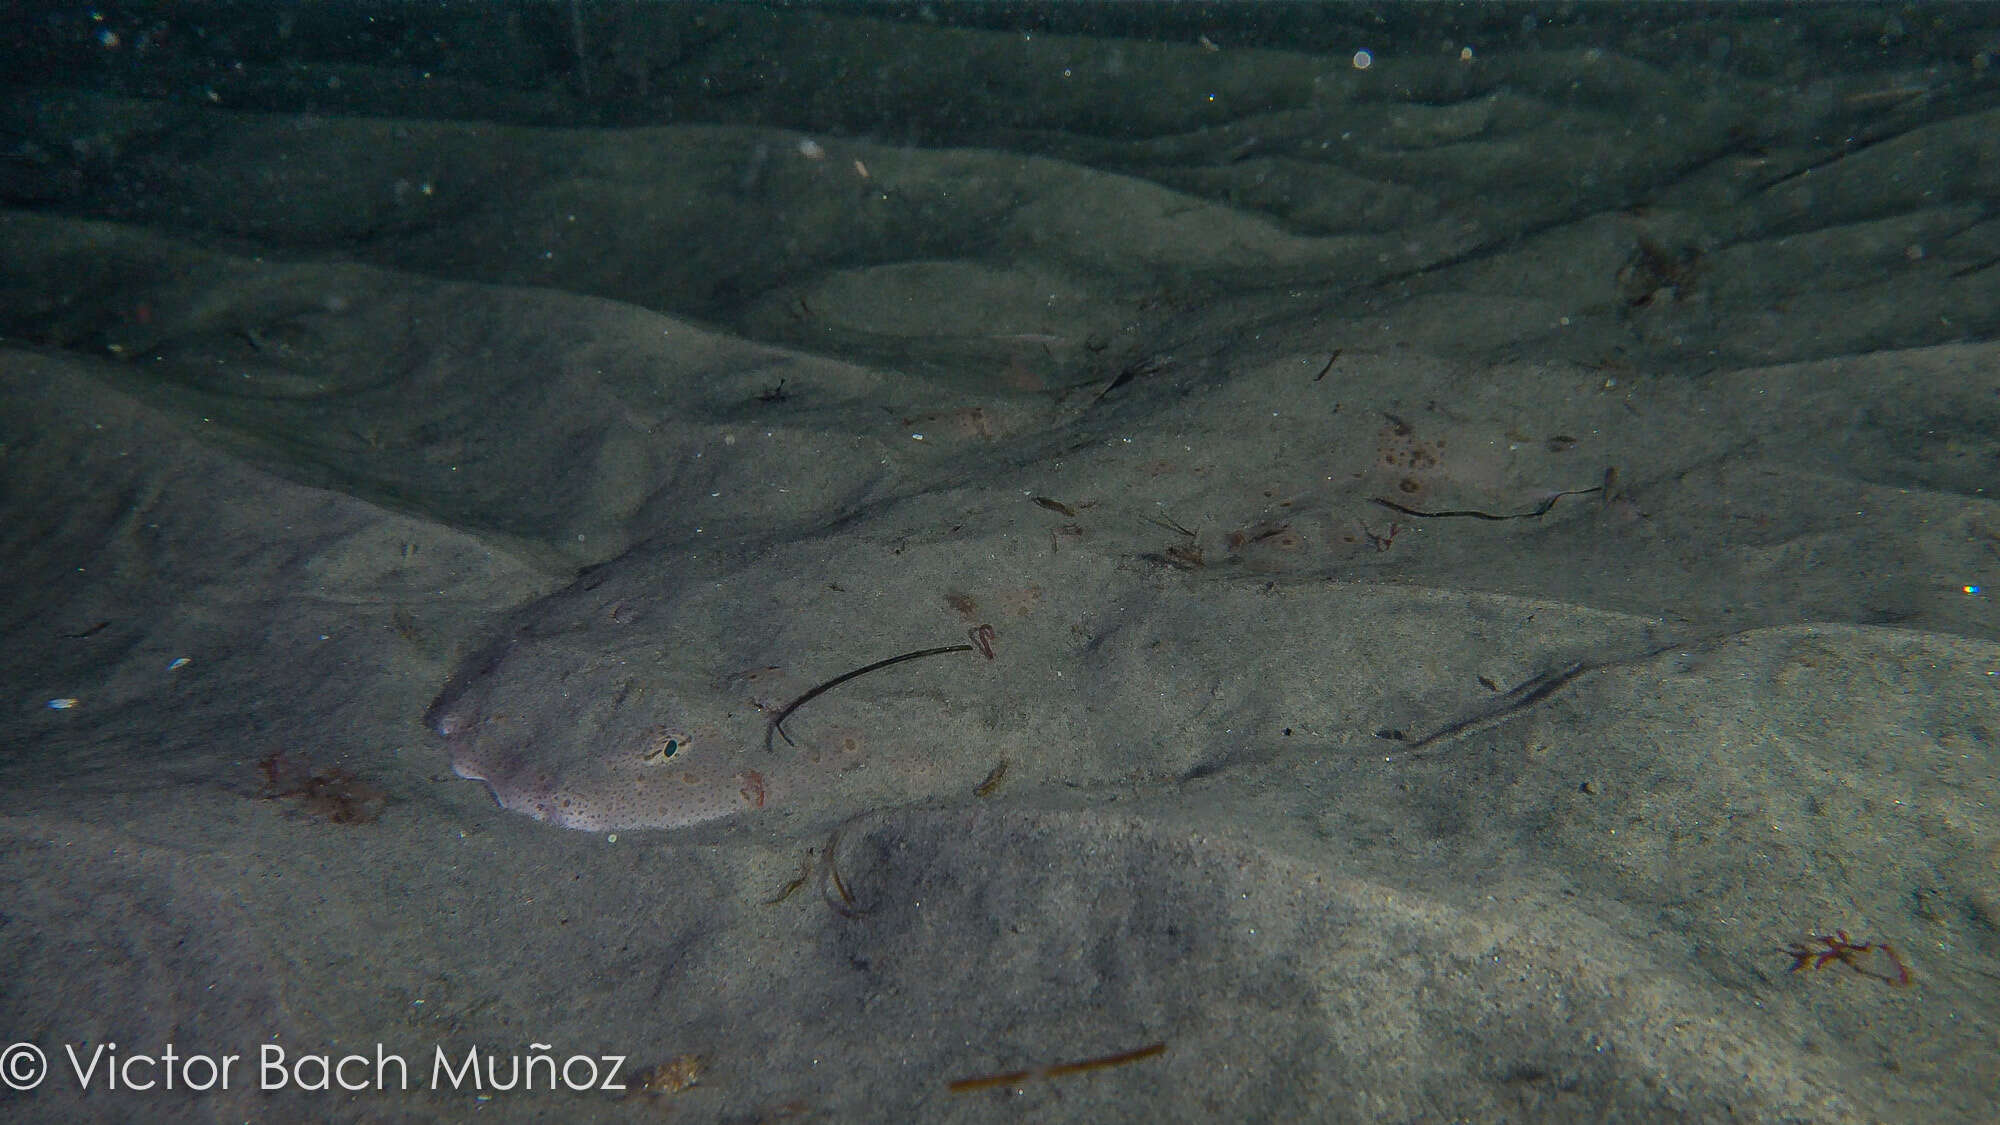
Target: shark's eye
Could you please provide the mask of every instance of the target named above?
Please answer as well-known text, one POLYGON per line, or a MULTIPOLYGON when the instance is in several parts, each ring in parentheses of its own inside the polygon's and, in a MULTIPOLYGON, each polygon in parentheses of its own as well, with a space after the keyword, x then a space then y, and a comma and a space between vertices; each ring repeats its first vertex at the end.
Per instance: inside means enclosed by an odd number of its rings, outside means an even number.
POLYGON ((641 761, 667 761, 684 751, 688 745, 688 738, 683 732, 662 728, 654 728, 648 735, 641 761))

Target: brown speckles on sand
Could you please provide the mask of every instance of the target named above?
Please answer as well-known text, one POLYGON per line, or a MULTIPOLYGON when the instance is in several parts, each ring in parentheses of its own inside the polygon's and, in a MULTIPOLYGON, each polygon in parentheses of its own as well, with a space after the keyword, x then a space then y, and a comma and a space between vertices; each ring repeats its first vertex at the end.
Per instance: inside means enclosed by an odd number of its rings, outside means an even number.
POLYGON ((744 770, 734 775, 739 784, 739 792, 747 807, 754 809, 760 809, 764 806, 766 798, 766 784, 762 772, 755 770, 744 770))

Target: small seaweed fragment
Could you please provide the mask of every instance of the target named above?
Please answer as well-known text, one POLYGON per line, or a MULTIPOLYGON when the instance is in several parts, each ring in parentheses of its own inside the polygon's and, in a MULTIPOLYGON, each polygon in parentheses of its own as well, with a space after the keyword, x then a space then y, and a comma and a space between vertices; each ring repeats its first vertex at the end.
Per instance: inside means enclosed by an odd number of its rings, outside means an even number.
POLYGON ((974 790, 974 795, 982 799, 991 797, 1000 787, 1005 777, 1009 767, 1009 761, 1002 757, 982 782, 974 790))
POLYGON ((838 854, 842 829, 835 828, 824 847, 820 871, 821 877, 820 888, 823 901, 837 914, 845 918, 856 919, 864 916, 869 912, 858 905, 858 900, 842 878, 838 869, 838 854))
POLYGON ((655 1100, 663 1096, 679 1094, 699 1084, 701 1077, 707 1066, 706 1059, 694 1054, 682 1054, 638 1073, 621 1100, 647 1099, 655 1100))
POLYGON ((917 650, 874 662, 827 680, 810 689, 780 710, 767 726, 765 745, 767 752, 773 750, 773 735, 784 738, 788 745, 796 745, 782 729, 782 723, 801 706, 834 687, 865 674, 908 661, 947 653, 980 650, 991 660, 991 626, 982 626, 987 630, 985 642, 981 644, 967 643, 917 650))
POLYGON ((989 624, 981 623, 968 630, 968 639, 988 661, 995 659, 993 644, 996 634, 995 629, 989 624))
POLYGON ((1414 738, 1402 730, 1378 731, 1376 736, 1406 743, 1394 758, 1413 756, 1436 744, 1488 727, 1544 702, 1581 678, 1599 671, 1640 664, 1675 648, 1705 648, 1720 638, 1712 638, 1687 645, 1672 644, 1658 645, 1628 656, 1596 661, 1582 660, 1543 673, 1507 691, 1482 709, 1414 738))
POLYGON ((1616 274, 1616 283, 1627 306, 1636 308, 1650 305, 1663 298, 1679 303, 1689 298, 1704 271, 1704 256, 1700 248, 1695 246, 1669 247, 1640 234, 1633 252, 1616 274))
POLYGON ((1405 529, 1403 524, 1392 522, 1385 533, 1378 534, 1368 527, 1366 523, 1358 520, 1356 522, 1366 541, 1380 553, 1391 550, 1395 539, 1405 529))
POLYGON ((814 869, 809 851, 807 855, 802 861, 798 874, 788 881, 771 897, 764 900, 764 905, 775 905, 781 903, 806 884, 812 877, 814 869))
POLYGON ((1274 543, 1282 549, 1295 550, 1304 541, 1290 528, 1290 521, 1267 521, 1234 531, 1227 536, 1226 543, 1231 550, 1240 550, 1245 547, 1266 543, 1274 543))
POLYGON ((1073 1062, 1061 1063, 1035 1069, 1018 1070, 954 1080, 947 1084, 949 1091, 954 1093, 1001 1087, 1019 1086, 1032 1079, 1052 1079, 1088 1071, 1125 1065, 1163 1054, 1167 1046, 1162 1040, 1135 1049, 1073 1062))
POLYGON ((1094 407, 1113 392, 1140 378, 1156 374, 1164 369, 1171 361, 1171 357, 1148 356, 1133 361, 1124 366, 1095 398, 1088 405, 1094 407))
POLYGON ((1795 973, 1817 971, 1834 962, 1843 964, 1856 974, 1878 980, 1892 987, 1910 987, 1914 982, 1907 965, 1889 942, 1853 942, 1846 931, 1837 929, 1832 935, 1813 935, 1802 941, 1793 941, 1778 951, 1794 958, 1789 971, 1795 973), (1875 971, 1872 967, 1872 955, 1880 951, 1894 972, 1875 971))
POLYGON ((1531 509, 1509 513, 1493 513, 1475 509, 1429 511, 1413 508, 1385 498, 1375 497, 1372 502, 1393 511, 1419 518, 1469 518, 1493 522, 1521 519, 1535 519, 1547 514, 1563 497, 1595 494, 1604 491, 1603 484, 1586 488, 1555 492, 1531 509))
POLYGON ((340 767, 315 769, 306 757, 275 750, 259 761, 257 768, 263 780, 263 799, 294 799, 303 811, 315 818, 338 824, 359 824, 372 822, 378 818, 387 799, 387 792, 340 767))

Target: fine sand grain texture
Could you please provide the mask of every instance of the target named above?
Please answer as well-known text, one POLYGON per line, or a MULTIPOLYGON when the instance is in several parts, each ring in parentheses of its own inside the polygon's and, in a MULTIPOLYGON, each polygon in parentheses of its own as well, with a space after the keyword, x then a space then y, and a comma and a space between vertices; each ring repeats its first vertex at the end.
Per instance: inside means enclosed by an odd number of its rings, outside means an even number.
POLYGON ((46 23, 12 59, 0 233, 0 1008, 1 1114, 16 1121, 1990 1121, 2000 1110, 2000 508, 2000 170, 1990 89, 2000 25, 1974 7, 1916 22, 1860 5, 1783 19, 1587 9, 1564 19, 1286 6, 1265 20, 1195 26, 1176 8, 1098 15, 945 8, 926 20, 739 6, 575 5, 493 20, 415 13, 395 50, 344 38, 338 9, 242 18, 228 60, 204 37, 46 23))

